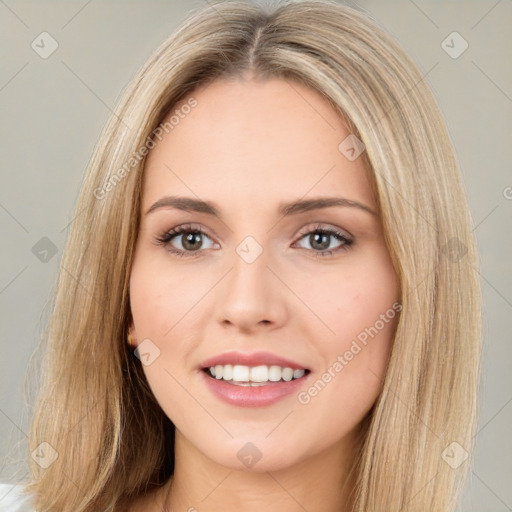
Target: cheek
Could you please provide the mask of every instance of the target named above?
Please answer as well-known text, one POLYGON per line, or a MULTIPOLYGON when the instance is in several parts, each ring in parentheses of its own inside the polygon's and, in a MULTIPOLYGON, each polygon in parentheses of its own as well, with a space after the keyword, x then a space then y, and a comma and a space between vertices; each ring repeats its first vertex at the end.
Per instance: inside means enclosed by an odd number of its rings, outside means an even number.
POLYGON ((173 421, 186 403, 193 410, 194 404, 190 396, 183 387, 183 376, 193 371, 192 367, 186 367, 194 361, 193 355, 198 343, 197 333, 201 326, 201 299, 215 283, 215 275, 208 278, 199 273, 170 270, 169 264, 163 256, 155 257, 142 249, 135 257, 130 277, 130 306, 136 330, 137 341, 147 343, 148 338, 157 348, 149 343, 150 352, 157 354, 151 364, 143 365, 143 369, 153 393, 163 409, 173 421))
POLYGON ((323 323, 321 339, 325 340, 324 347, 327 354, 334 349, 338 351, 348 348, 347 343, 359 336, 363 341, 368 330, 377 323, 377 330, 387 337, 392 326, 388 326, 396 315, 393 306, 399 296, 398 279, 386 251, 376 250, 364 256, 354 255, 346 265, 341 265, 335 271, 331 270, 315 277, 313 287, 309 281, 303 281, 302 295, 310 308, 323 323), (384 314, 384 324, 381 323, 384 314))
POLYGON ((319 281, 315 279, 317 289, 324 292, 309 295, 311 309, 318 312, 326 328, 322 328, 322 335, 316 334, 316 349, 321 357, 321 364, 316 379, 299 401, 310 409, 315 422, 324 420, 348 427, 357 424, 371 407, 380 393, 393 340, 393 336, 401 307, 398 301, 399 293, 397 276, 386 253, 377 251, 370 257, 362 258, 355 264, 342 268, 319 281), (329 404, 339 404, 339 408, 332 409, 329 404))
POLYGON ((169 271, 169 266, 165 264, 165 258, 152 258, 141 254, 140 262, 135 259, 130 278, 130 303, 138 339, 150 338, 164 341, 173 338, 176 331, 183 330, 183 325, 192 322, 195 314, 194 307, 198 301, 212 286, 208 279, 200 278, 197 273, 179 271, 169 271))
POLYGON ((137 342, 147 344, 140 347, 149 347, 151 361, 142 366, 149 385, 157 401, 170 419, 180 425, 184 420, 180 411, 185 410, 194 415, 195 410, 191 398, 182 385, 183 363, 194 348, 187 337, 193 316, 192 308, 198 299, 197 283, 190 283, 191 277, 175 272, 166 271, 162 263, 142 252, 138 254, 140 259, 135 258, 130 277, 130 306, 136 330, 137 342), (154 344, 148 344, 147 340, 154 344))

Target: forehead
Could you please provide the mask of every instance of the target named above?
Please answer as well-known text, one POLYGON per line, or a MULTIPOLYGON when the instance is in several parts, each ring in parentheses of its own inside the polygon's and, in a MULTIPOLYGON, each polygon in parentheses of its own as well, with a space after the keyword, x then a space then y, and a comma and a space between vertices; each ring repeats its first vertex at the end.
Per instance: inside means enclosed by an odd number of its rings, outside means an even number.
POLYGON ((306 196, 337 193, 373 206, 367 171, 361 157, 351 161, 338 147, 350 134, 341 117, 319 93, 293 81, 274 79, 258 82, 251 80, 222 79, 197 90, 174 107, 167 117, 174 116, 172 126, 151 151, 146 162, 143 192, 143 209, 147 207, 165 193, 200 197, 241 207, 250 205, 262 207, 287 199, 306 196), (187 103, 196 105, 192 108, 181 108, 187 103))

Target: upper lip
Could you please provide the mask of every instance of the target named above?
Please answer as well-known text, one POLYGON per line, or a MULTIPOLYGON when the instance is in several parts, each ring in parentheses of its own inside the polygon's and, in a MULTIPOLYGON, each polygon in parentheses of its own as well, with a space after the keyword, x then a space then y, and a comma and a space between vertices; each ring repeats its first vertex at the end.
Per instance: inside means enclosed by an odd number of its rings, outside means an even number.
POLYGON ((300 363, 294 361, 271 353, 262 351, 249 353, 245 353, 237 351, 230 351, 207 359, 201 363, 200 368, 203 369, 218 365, 225 365, 229 364, 234 365, 257 366, 262 365, 288 367, 295 369, 308 369, 300 363))

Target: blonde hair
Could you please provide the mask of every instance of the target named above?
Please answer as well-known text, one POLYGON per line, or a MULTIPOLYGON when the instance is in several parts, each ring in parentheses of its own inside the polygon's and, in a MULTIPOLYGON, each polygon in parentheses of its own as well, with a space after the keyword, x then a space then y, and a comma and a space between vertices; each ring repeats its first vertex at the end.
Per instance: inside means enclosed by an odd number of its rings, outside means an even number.
POLYGON ((383 387, 366 423, 362 450, 356 465, 353 512, 452 511, 467 475, 469 460, 454 468, 447 462, 446 449, 471 452, 476 423, 481 333, 481 304, 475 243, 471 231, 471 219, 451 141, 425 77, 395 41, 366 14, 332 1, 281 2, 271 8, 238 1, 226 1, 195 10, 148 60, 125 91, 116 112, 108 121, 92 158, 76 206, 76 211, 62 261, 50 320, 43 337, 44 358, 41 367, 41 385, 30 430, 29 452, 45 441, 55 449, 59 456, 46 470, 30 459, 31 480, 26 489, 35 496, 38 512, 112 510, 128 499, 165 483, 174 470, 174 429, 150 390, 139 362, 125 340, 130 316, 128 282, 139 224, 140 196, 145 156, 170 110, 192 94, 198 86, 249 71, 258 79, 279 78, 299 82, 322 94, 366 147, 363 156, 371 173, 388 248, 400 282, 402 309, 383 387))

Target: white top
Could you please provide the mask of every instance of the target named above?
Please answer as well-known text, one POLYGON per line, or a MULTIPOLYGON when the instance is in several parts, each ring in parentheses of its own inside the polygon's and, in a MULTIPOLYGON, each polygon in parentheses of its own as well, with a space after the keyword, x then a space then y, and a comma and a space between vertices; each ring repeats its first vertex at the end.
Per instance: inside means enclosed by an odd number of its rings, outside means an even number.
POLYGON ((36 512, 32 497, 28 495, 24 494, 24 490, 22 484, 6 484, 0 483, 0 512, 36 512))

